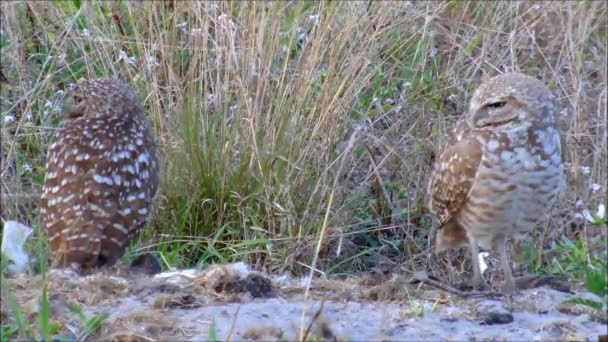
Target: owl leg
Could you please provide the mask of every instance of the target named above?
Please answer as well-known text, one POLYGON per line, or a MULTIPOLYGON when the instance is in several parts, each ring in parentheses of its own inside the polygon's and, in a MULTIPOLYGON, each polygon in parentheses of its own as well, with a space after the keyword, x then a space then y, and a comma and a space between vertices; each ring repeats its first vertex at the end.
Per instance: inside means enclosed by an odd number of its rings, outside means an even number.
POLYGON ((503 237, 496 242, 501 261, 505 279, 504 282, 503 290, 506 295, 512 295, 515 289, 515 284, 511 269, 510 263, 507 250, 507 238, 503 237))
POLYGON ((474 290, 482 290, 485 286, 481 273, 480 265, 479 260, 479 247, 477 243, 476 239, 469 236, 471 255, 473 270, 473 280, 472 285, 474 290))

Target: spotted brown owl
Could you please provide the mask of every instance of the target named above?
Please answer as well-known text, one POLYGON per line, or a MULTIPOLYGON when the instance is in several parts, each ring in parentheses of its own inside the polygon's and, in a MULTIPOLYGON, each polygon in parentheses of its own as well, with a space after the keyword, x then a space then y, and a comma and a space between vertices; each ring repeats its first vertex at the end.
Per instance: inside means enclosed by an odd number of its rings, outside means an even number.
POLYGON ((539 80, 519 73, 506 73, 487 80, 481 84, 472 97, 468 111, 457 124, 452 136, 437 160, 428 187, 430 209, 438 218, 438 227, 436 239, 436 250, 469 246, 471 250, 473 263, 473 285, 477 288, 484 286, 478 259, 479 248, 498 250, 505 277, 504 292, 511 295, 515 288, 507 251, 507 241, 513 238, 521 238, 527 235, 544 216, 556 199, 562 183, 562 172, 559 135, 555 125, 553 97, 548 88, 539 80))
POLYGON ((159 164, 154 139, 145 114, 138 102, 136 95, 128 85, 118 80, 100 79, 80 83, 66 96, 63 112, 63 119, 55 134, 56 140, 49 148, 46 162, 47 170, 41 200, 41 212, 49 239, 54 262, 60 267, 72 266, 88 268, 114 264, 124 253, 130 242, 140 231, 148 219, 157 191, 159 179, 159 164))

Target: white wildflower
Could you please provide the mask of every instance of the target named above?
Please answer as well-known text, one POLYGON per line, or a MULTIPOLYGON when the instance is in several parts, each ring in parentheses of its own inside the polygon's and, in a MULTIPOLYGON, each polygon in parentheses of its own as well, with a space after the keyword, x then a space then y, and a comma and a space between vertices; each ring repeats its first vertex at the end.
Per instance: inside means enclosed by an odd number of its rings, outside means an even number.
POLYGON ((591 171, 590 167, 588 166, 580 166, 581 173, 584 175, 589 175, 591 171))
POLYGON ((590 187, 592 191, 592 192, 596 192, 600 190, 601 190, 602 186, 601 185, 596 183, 592 183, 590 186, 590 187))
POLYGON ((80 37, 86 38, 90 38, 91 36, 89 30, 85 28, 86 29, 83 29, 80 35, 82 36, 80 37))
POLYGON ((32 112, 31 111, 27 111, 25 114, 25 117, 26 121, 31 122, 33 118, 32 112))
POLYGON ((151 69, 156 67, 160 65, 158 62, 157 58, 154 56, 148 56, 147 59, 147 67, 151 69))
POLYGON ((317 26, 319 22, 319 15, 310 15, 309 17, 308 15, 308 19, 312 22, 313 22, 314 25, 317 26))
POLYGON ((181 22, 176 25, 176 28, 183 32, 185 32, 186 28, 187 28, 188 24, 187 22, 181 22))
POLYGON ((218 18, 218 23, 220 23, 222 27, 231 29, 233 31, 236 25, 233 20, 232 20, 224 13, 222 13, 218 18))
POLYGON ((5 124, 16 121, 16 120, 15 116, 10 115, 6 115, 4 118, 4 122, 5 124))
POLYGON ((600 204, 597 211, 596 216, 597 219, 604 220, 605 218, 606 213, 605 209, 605 205, 604 204, 600 204))
POLYGON ((130 65, 135 65, 136 63, 136 57, 132 56, 128 56, 125 51, 121 50, 120 49, 119 56, 116 62, 123 61, 130 65))
POLYGON ((582 211, 582 215, 584 219, 591 223, 594 223, 595 221, 595 220, 587 208, 582 211))
POLYGON ((481 273, 483 274, 488 267, 486 263, 484 258, 488 257, 490 253, 486 252, 480 252, 478 255, 479 262, 480 268, 481 273))
POLYGON ((66 63, 67 54, 64 52, 63 52, 58 56, 58 60, 61 65, 65 65, 66 63))
POLYGON ((203 30, 200 28, 194 28, 190 30, 190 34, 193 36, 198 37, 202 36, 202 34, 203 30))
POLYGON ((299 33, 296 39, 297 39, 298 42, 303 41, 306 39, 307 34, 304 30, 303 32, 299 33))

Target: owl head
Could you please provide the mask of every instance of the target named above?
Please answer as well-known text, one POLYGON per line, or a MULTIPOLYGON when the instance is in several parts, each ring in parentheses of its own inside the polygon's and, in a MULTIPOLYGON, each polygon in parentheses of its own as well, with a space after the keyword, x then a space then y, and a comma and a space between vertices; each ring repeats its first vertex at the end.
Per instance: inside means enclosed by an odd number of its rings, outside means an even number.
POLYGON ((75 86, 67 95, 64 100, 63 113, 65 119, 77 119, 82 117, 93 118, 110 118, 117 115, 129 115, 129 113, 136 113, 141 111, 135 94, 131 88, 124 82, 113 79, 97 79, 83 82, 75 86))
POLYGON ((540 81, 532 77, 518 73, 506 73, 486 80, 477 88, 472 97, 467 115, 467 121, 470 127, 476 129, 490 129, 494 130, 511 129, 530 124, 554 124, 554 113, 553 96, 549 89, 540 81))

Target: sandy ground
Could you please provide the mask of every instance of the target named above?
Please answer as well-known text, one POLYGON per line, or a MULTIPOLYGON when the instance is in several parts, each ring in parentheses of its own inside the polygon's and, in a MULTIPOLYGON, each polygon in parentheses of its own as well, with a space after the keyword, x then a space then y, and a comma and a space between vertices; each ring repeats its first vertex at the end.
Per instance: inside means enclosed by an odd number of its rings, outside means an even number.
MULTIPOLYGON (((573 296, 592 296, 587 293, 568 293, 545 287, 522 290, 510 300, 505 298, 463 298, 398 276, 375 287, 354 281, 313 281, 308 300, 305 300, 304 281, 287 277, 268 277, 248 270, 244 263, 222 266, 213 266, 201 271, 191 270, 165 273, 153 276, 107 272, 82 277, 67 271, 53 271, 48 276, 52 320, 65 327, 59 335, 75 338, 82 330, 81 325, 67 307, 77 304, 90 316, 104 312, 110 314, 99 330, 88 338, 121 341, 187 340, 202 341, 214 336, 218 340, 296 340, 306 335, 308 339, 319 340, 379 341, 384 340, 447 341, 480 340, 554 341, 563 340, 597 341, 599 336, 607 333, 606 322, 591 317, 580 307, 560 304, 573 296)), ((10 280, 11 289, 26 312, 34 318, 42 280, 38 277, 19 276, 10 280)), ((3 290, 2 315, 10 314, 3 290)))

